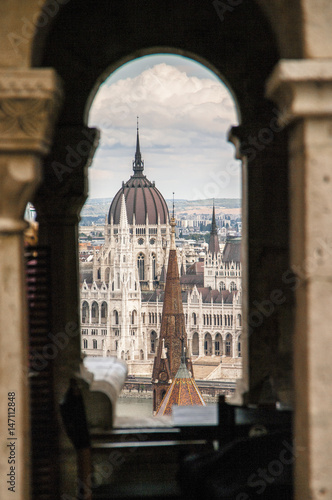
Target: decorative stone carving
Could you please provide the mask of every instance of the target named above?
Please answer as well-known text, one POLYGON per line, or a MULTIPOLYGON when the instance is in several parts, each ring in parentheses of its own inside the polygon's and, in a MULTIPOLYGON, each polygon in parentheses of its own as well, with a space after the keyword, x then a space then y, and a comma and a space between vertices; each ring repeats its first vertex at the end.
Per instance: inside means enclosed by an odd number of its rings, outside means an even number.
POLYGON ((48 152, 52 137, 53 128, 60 102, 61 92, 59 79, 53 70, 14 70, 10 71, 0 70, 0 216, 0 232, 10 233, 23 231, 26 225, 23 220, 23 216, 26 204, 32 196, 33 192, 41 179, 40 156, 48 152))
POLYGON ((282 111, 279 117, 279 122, 290 122, 296 118, 302 117, 331 116, 332 112, 332 59, 324 59, 322 60, 283 60, 278 63, 267 82, 266 91, 267 96, 277 103, 282 111))
POLYGON ((28 151, 37 154, 47 154, 52 138, 53 128, 57 115, 61 100, 62 91, 59 79, 54 71, 50 69, 38 69, 34 70, 0 70, 0 151, 28 151))

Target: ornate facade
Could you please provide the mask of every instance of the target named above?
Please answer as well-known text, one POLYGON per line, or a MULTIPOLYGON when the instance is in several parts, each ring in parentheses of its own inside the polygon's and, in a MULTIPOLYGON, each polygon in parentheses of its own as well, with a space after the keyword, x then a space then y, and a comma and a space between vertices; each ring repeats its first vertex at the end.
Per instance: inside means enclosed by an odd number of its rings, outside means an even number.
MULTIPOLYGON (((130 374, 150 376, 159 341, 163 303, 165 294, 164 285, 170 247, 170 227, 166 202, 155 186, 143 174, 144 163, 141 156, 138 129, 136 151, 133 166, 134 173, 116 194, 111 204, 105 227, 105 243, 99 252, 94 254, 90 269, 84 271, 81 289, 82 350, 86 354, 94 356, 115 356, 127 361, 130 374)), ((194 360, 208 356, 217 359, 222 357, 241 358, 241 281, 240 240, 234 240, 227 243, 223 253, 220 253, 214 209, 209 249, 205 257, 194 263, 185 271, 186 252, 178 252, 177 268, 183 274, 180 279, 186 331, 188 335, 188 345, 194 360)), ((239 376, 238 370, 233 376, 239 376)))

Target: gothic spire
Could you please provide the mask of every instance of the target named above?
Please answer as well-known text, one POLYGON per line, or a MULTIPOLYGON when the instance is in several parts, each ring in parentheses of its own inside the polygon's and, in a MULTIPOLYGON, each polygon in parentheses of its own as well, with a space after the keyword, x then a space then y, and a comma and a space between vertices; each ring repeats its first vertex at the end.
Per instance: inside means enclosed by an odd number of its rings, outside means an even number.
POLYGON ((139 133, 139 125, 138 121, 139 117, 137 115, 137 139, 136 146, 135 159, 133 162, 133 166, 134 174, 137 175, 142 175, 142 173, 144 169, 144 162, 142 159, 140 150, 139 133))
POLYGON ((213 203, 213 207, 212 222, 210 235, 209 244, 209 252, 213 255, 217 255, 220 251, 219 243, 218 238, 218 234, 215 215, 215 209, 214 200, 213 203))

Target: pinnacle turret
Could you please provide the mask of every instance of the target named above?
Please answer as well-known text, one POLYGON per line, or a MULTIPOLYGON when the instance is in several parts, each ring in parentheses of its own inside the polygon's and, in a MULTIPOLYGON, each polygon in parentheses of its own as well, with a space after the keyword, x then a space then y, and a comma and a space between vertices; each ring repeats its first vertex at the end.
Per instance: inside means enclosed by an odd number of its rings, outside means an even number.
POLYGON ((144 168, 144 162, 142 159, 140 150, 139 131, 138 116, 137 119, 137 139, 136 146, 135 159, 133 162, 133 166, 134 174, 137 175, 142 175, 144 168))

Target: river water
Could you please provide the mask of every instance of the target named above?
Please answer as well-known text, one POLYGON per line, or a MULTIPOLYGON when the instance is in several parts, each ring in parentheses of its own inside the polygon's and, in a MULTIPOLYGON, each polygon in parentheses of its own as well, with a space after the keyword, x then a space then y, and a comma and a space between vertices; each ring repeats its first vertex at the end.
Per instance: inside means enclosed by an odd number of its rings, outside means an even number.
POLYGON ((150 417, 153 415, 152 404, 152 398, 143 398, 127 397, 122 397, 117 400, 116 409, 116 415, 119 417, 133 417, 137 418, 144 417, 150 417))
MULTIPOLYGON (((132 417, 136 418, 147 417, 151 417, 153 414, 152 406, 153 402, 152 398, 127 397, 123 396, 123 397, 118 398, 116 406, 116 413, 117 417, 132 417)), ((210 406, 216 402, 209 401, 205 403, 210 406)))

